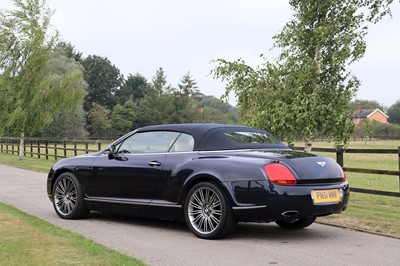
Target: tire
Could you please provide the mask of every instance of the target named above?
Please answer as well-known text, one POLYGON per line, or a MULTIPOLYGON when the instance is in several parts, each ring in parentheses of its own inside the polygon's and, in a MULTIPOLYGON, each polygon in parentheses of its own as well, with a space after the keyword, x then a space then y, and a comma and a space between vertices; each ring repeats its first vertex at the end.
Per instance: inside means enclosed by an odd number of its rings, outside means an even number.
POLYGON ((310 217, 306 218, 291 220, 280 220, 276 221, 276 224, 283 228, 288 229, 301 229, 309 226, 314 223, 314 222, 316 219, 316 217, 310 217))
POLYGON ((56 212, 61 218, 66 219, 78 219, 87 216, 90 211, 86 206, 84 199, 84 193, 83 188, 80 182, 75 175, 69 172, 67 172, 60 175, 56 180, 53 187, 53 205, 56 212))
POLYGON ((225 193, 214 184, 207 182, 203 182, 194 186, 189 192, 185 201, 184 208, 185 220, 190 230, 198 237, 204 239, 214 239, 221 238, 234 231, 237 223, 233 216, 231 205, 229 200, 225 193))

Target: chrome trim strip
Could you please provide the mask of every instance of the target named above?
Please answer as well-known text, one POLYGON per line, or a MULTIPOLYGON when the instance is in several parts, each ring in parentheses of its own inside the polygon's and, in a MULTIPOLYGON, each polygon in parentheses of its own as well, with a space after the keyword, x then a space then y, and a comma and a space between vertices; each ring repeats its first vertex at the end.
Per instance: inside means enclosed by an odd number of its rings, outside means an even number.
POLYGON ((134 205, 147 205, 150 203, 146 202, 141 202, 131 201, 115 200, 107 199, 89 198, 85 198, 86 201, 100 202, 109 203, 127 204, 134 205))
MULTIPOLYGON (((196 151, 191 151, 183 152, 185 151, 179 152, 173 151, 175 152, 164 152, 146 153, 131 153, 119 154, 122 156, 143 156, 160 155, 177 154, 188 154, 192 153, 197 154, 200 152, 196 151)), ((106 153, 102 153, 102 155, 109 155, 106 153)))
POLYGON ((281 149, 275 148, 270 149, 266 148, 262 148, 264 149, 242 149, 224 150, 212 150, 206 151, 208 150, 202 150, 198 151, 200 155, 204 153, 221 153, 228 152, 226 153, 235 152, 245 152, 262 151, 282 151, 280 150, 287 151, 291 151, 291 149, 289 148, 279 148, 281 149))
POLYGON ((149 206, 164 207, 180 208, 182 208, 182 205, 169 204, 157 203, 149 203, 149 206))
MULTIPOLYGON (((242 152, 263 151, 281 151, 279 150, 289 151, 292 149, 288 148, 283 148, 277 149, 279 148, 269 149, 266 148, 262 149, 243 149, 223 150, 209 150, 189 151, 179 151, 165 152, 145 153, 133 153, 121 154, 121 156, 138 156, 145 155, 143 156, 156 155, 162 155, 167 154, 165 155, 172 154, 188 154, 192 153, 201 155, 205 153, 223 153, 238 152, 242 152)), ((92 156, 95 157, 99 157, 108 154, 105 152, 98 156, 92 156)))
POLYGON ((134 205, 147 206, 166 207, 180 208, 183 206, 181 205, 169 204, 145 202, 130 201, 124 200, 117 200, 92 198, 85 198, 84 200, 88 201, 99 202, 109 203, 124 204, 134 205))
POLYGON ((241 210, 256 209, 265 208, 268 206, 266 205, 261 205, 259 206, 242 206, 232 207, 233 210, 241 210))

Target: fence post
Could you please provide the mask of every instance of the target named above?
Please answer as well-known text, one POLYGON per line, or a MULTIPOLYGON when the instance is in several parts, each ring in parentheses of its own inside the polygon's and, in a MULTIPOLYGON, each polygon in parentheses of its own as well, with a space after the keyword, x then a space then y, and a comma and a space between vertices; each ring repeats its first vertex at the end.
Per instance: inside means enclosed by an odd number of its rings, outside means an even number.
POLYGON ((337 150, 336 153, 336 160, 338 164, 342 167, 344 166, 343 155, 344 151, 341 149, 339 150, 337 150))
POLYGON ((77 143, 78 142, 74 141, 74 156, 77 156, 77 143))
POLYGON ((37 140, 37 147, 38 159, 40 159, 40 142, 41 141, 37 140))
POLYGON ((99 140, 98 141, 98 149, 100 152, 101 148, 101 144, 99 140))
MULTIPOLYGON (((398 157, 399 171, 400 172, 400 145, 398 148, 398 157)), ((400 191, 400 173, 399 174, 399 193, 400 191)))
POLYGON ((58 157, 57 156, 57 141, 55 141, 54 146, 54 155, 56 161, 58 157))
POLYGON ((88 143, 86 140, 85 145, 85 153, 88 154, 88 143))
POLYGON ((67 155, 67 151, 66 142, 64 139, 63 144, 64 152, 64 156, 66 159, 67 155))
POLYGON ((45 143, 46 158, 47 161, 48 159, 48 140, 46 140, 45 143))
POLYGON ((33 140, 30 140, 30 149, 31 157, 33 157, 33 140))

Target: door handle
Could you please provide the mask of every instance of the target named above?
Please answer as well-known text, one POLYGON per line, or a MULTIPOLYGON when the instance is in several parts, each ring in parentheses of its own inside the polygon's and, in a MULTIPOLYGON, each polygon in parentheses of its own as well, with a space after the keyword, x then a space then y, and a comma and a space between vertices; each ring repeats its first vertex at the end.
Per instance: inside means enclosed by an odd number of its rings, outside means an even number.
POLYGON ((150 161, 148 164, 148 165, 153 167, 156 166, 161 166, 161 162, 157 161, 150 161))

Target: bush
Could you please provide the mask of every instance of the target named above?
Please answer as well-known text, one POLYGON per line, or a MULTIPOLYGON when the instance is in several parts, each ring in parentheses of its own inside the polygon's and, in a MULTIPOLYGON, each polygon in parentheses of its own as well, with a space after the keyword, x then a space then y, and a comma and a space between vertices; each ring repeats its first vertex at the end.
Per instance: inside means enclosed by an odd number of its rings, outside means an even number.
POLYGON ((398 124, 383 124, 376 121, 368 121, 365 123, 363 123, 359 125, 354 128, 353 137, 354 138, 367 138, 388 139, 395 140, 400 139, 400 125, 398 124))

